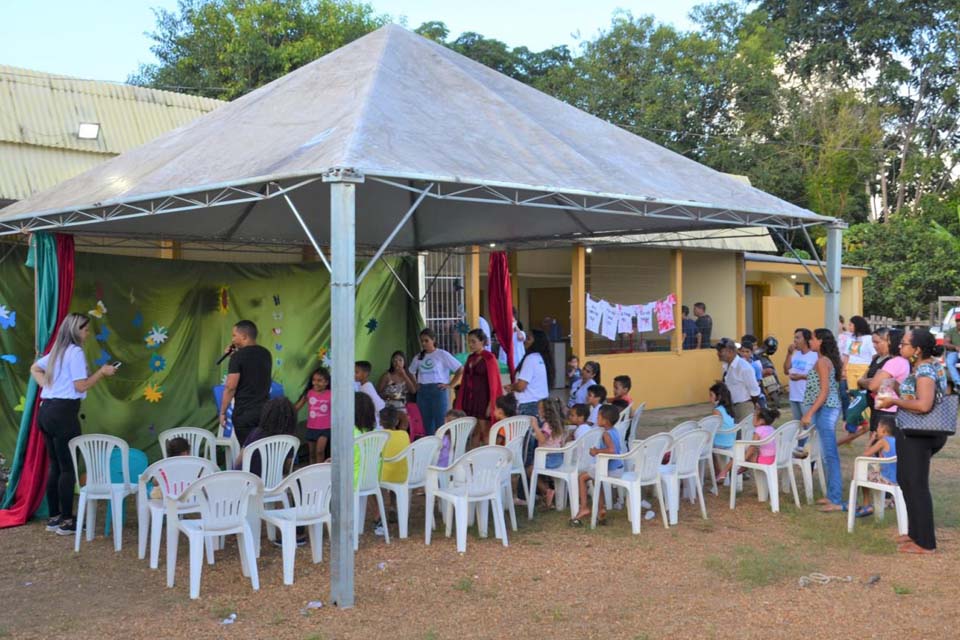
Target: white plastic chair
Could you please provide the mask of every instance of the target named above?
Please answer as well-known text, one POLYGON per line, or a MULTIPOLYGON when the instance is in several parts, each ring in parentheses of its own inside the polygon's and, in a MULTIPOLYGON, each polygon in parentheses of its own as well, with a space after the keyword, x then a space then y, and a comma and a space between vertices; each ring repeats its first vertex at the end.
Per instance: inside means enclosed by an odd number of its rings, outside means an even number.
POLYGON ((628 435, 629 440, 638 440, 639 421, 645 409, 646 402, 642 402, 631 410, 630 425, 628 435))
MULTIPOLYGON (((749 468, 755 471, 754 477, 759 501, 765 501, 768 493, 772 512, 777 513, 780 507, 779 496, 780 492, 778 478, 780 470, 785 470, 789 475, 789 480, 795 503, 799 509, 800 504, 793 467, 792 458, 793 447, 796 441, 796 433, 800 425, 799 421, 791 420, 781 426, 766 438, 759 440, 737 440, 734 444, 734 457, 731 472, 732 477, 736 477, 739 468, 749 468), (771 442, 776 442, 775 460, 770 465, 746 461, 746 451, 751 446, 758 447, 771 442)), ((737 483, 731 482, 730 489, 730 508, 735 509, 737 483)))
POLYGON ((222 424, 218 428, 215 444, 215 448, 224 448, 228 451, 225 452, 225 466, 229 471, 233 466, 240 455, 241 449, 241 444, 237 438, 235 429, 232 430, 229 437, 224 436, 224 428, 222 424))
POLYGON ((722 421, 721 417, 716 415, 710 415, 701 419, 697 423, 699 428, 707 432, 709 437, 705 444, 701 454, 699 463, 701 472, 701 479, 708 469, 712 482, 712 491, 713 495, 718 495, 719 491, 716 476, 716 469, 713 457, 713 441, 716 434, 721 425, 722 421))
MULTIPOLYGON (((511 450, 512 456, 512 462, 511 471, 504 488, 503 506, 509 510, 512 530, 517 532, 517 524, 515 510, 512 476, 519 475, 519 481, 526 485, 526 471, 524 465, 526 449, 528 445, 528 437, 531 437, 531 421, 535 419, 530 416, 518 415, 499 421, 492 426, 489 433, 489 445, 496 445, 499 432, 503 430, 504 446, 511 450)), ((535 486, 527 491, 527 502, 534 502, 535 486)))
MULTIPOLYGON (((529 486, 535 489, 539 475, 553 478, 556 484, 555 507, 558 511, 563 509, 566 495, 569 494, 569 503, 572 519, 579 511, 579 473, 587 468, 589 459, 588 450, 594 446, 602 435, 603 429, 596 426, 578 440, 558 448, 538 447, 534 453, 534 463, 529 486), (551 454, 560 454, 564 457, 561 466, 552 469, 546 468, 546 457, 551 454)), ((527 506, 529 519, 533 518, 535 504, 531 500, 527 506)))
POLYGON ((226 471, 211 474, 198 479, 177 498, 168 497, 165 501, 167 509, 167 587, 173 587, 175 575, 180 533, 186 534, 189 542, 190 572, 190 599, 198 599, 202 567, 202 559, 206 538, 217 538, 228 535, 237 535, 243 576, 250 576, 253 590, 260 590, 252 533, 247 518, 251 502, 256 503, 263 494, 263 483, 256 475, 241 471, 226 471), (199 517, 194 519, 179 518, 182 505, 194 505, 199 517))
MULTIPOLYGON (((242 452, 241 471, 250 472, 253 456, 258 454, 260 461, 260 471, 259 475, 263 485, 263 497, 249 516, 251 529, 254 535, 254 546, 257 556, 260 557, 260 511, 272 505, 280 504, 282 508, 290 508, 286 494, 277 491, 277 487, 282 483, 287 469, 287 460, 294 457, 301 443, 297 437, 289 435, 277 435, 260 439, 243 448, 242 452)), ((274 526, 268 523, 267 529, 268 539, 274 540, 276 534, 274 526)))
POLYGON ((602 485, 613 485, 626 492, 627 515, 632 527, 633 534, 640 534, 642 517, 641 497, 642 486, 653 485, 659 504, 664 526, 668 527, 667 515, 663 497, 659 469, 663 455, 673 442, 668 434, 658 434, 644 441, 636 441, 635 446, 628 452, 620 455, 602 454, 597 455, 596 475, 594 479, 593 500, 591 527, 595 528, 597 523, 599 494, 602 485), (631 469, 617 476, 610 475, 608 470, 609 462, 618 459, 631 462, 631 469))
POLYGON ((129 471, 129 446, 124 440, 113 436, 97 434, 77 436, 71 439, 68 444, 75 471, 79 478, 78 451, 84 463, 86 474, 85 482, 80 491, 75 539, 75 553, 80 551, 81 530, 85 528, 87 541, 93 541, 95 530, 97 501, 109 500, 112 519, 112 531, 115 551, 120 552, 122 543, 122 518, 123 502, 126 497, 135 494, 138 489, 130 482, 129 471), (111 479, 110 464, 112 451, 116 448, 121 451, 122 483, 113 483, 111 479))
POLYGON ((870 465, 888 465, 897 463, 897 457, 880 458, 860 456, 855 459, 853 476, 850 487, 847 509, 847 525, 848 533, 852 533, 856 519, 857 493, 861 487, 872 491, 873 499, 874 516, 878 522, 883 522, 885 506, 885 495, 889 493, 893 497, 899 534, 905 536, 908 532, 908 518, 906 510, 904 497, 899 486, 878 482, 872 482, 868 479, 869 475, 870 465))
POLYGON ((266 510, 261 513, 261 519, 280 530, 281 536, 283 563, 283 578, 285 586, 293 584, 295 554, 297 549, 296 532, 297 527, 304 526, 308 528, 313 564, 319 563, 322 559, 323 527, 326 526, 329 532, 331 524, 330 504, 332 495, 331 477, 332 467, 329 463, 306 466, 292 473, 277 487, 275 491, 288 493, 291 497, 291 506, 287 508, 266 510))
POLYGON ((450 442, 448 466, 450 466, 466 452, 466 447, 470 440, 471 434, 477 423, 477 419, 472 417, 466 417, 454 420, 439 427, 435 432, 435 436, 439 438, 441 442, 441 447, 445 435, 449 437, 450 442))
POLYGON ((629 406, 621 411, 618 420, 613 426, 620 436, 620 440, 626 450, 628 439, 627 441, 628 431, 631 423, 630 418, 629 406))
MULTIPOLYGON (((150 569, 158 569, 160 545, 164 519, 167 511, 164 500, 168 497, 175 499, 194 482, 201 477, 219 471, 215 463, 205 458, 194 456, 179 456, 159 460, 148 467, 138 479, 137 494, 138 529, 138 558, 142 560, 145 556, 148 538, 150 542, 150 569), (158 499, 151 499, 147 491, 147 485, 151 480, 160 489, 162 497, 158 499)), ((196 504, 178 503, 178 514, 193 513, 197 511, 196 504)))
POLYGON ((822 494, 826 494, 826 481, 819 438, 816 431, 815 426, 811 425, 807 430, 802 431, 798 429, 797 441, 807 438, 805 449, 807 454, 804 458, 792 456, 792 464, 800 469, 804 487, 807 504, 813 504, 814 498, 813 468, 815 464, 822 494))
MULTIPOLYGON (((672 490, 678 495, 682 481, 686 480, 693 483, 695 490, 695 498, 699 501, 703 519, 707 518, 699 463, 701 454, 709 441, 709 434, 703 430, 694 428, 673 439, 673 442, 669 449, 671 453, 671 464, 675 466, 675 472, 669 476, 668 481, 674 485, 672 490)), ((690 496, 692 502, 694 497, 690 496)))
POLYGON ((508 546, 507 534, 502 502, 502 485, 509 477, 512 461, 512 453, 504 446, 484 446, 472 450, 460 458, 450 468, 429 467, 427 471, 426 502, 425 544, 430 545, 433 525, 434 505, 436 498, 446 502, 445 511, 452 509, 454 513, 446 518, 446 535, 450 537, 454 518, 456 522, 457 551, 465 554, 470 503, 479 503, 484 507, 477 521, 480 536, 485 537, 487 533, 486 503, 490 505, 493 512, 495 535, 502 540, 504 546, 508 546), (443 474, 452 474, 453 480, 445 487, 441 487, 439 480, 443 474))
POLYGON ((216 463, 216 439, 213 433, 207 430, 193 427, 179 427, 166 430, 160 433, 158 439, 162 458, 167 458, 167 443, 171 440, 178 437, 186 439, 190 446, 189 456, 202 457, 216 463))
MULTIPOLYGON (((737 434, 739 432, 739 439, 744 440, 752 440, 754 429, 754 415, 749 415, 729 428, 718 428, 715 435, 731 433, 737 434)), ((712 453, 726 461, 733 460, 734 456, 733 451, 733 447, 728 448, 712 447, 712 453)), ((737 477, 738 486, 742 487, 742 483, 741 478, 737 477)), ((731 482, 731 478, 728 474, 725 484, 731 482)))
POLYGON ((689 420, 680 423, 671 429, 668 433, 675 441, 683 435, 699 428, 697 421, 689 420))
POLYGON ((408 535, 410 500, 411 490, 424 487, 426 480, 426 469, 435 460, 441 444, 440 439, 435 436, 426 436, 415 441, 398 454, 389 458, 384 458, 383 463, 395 463, 407 460, 407 477, 405 483, 397 483, 380 481, 381 489, 393 492, 396 497, 399 533, 400 539, 406 539, 408 535))
POLYGON ((389 438, 389 434, 384 431, 372 431, 355 438, 355 447, 359 447, 360 457, 359 479, 354 489, 354 511, 355 515, 354 538, 354 552, 359 548, 359 536, 363 531, 365 525, 367 497, 371 495, 375 496, 378 504, 380 519, 384 527, 386 543, 390 543, 386 512, 380 485, 380 471, 382 459, 382 452, 389 438))

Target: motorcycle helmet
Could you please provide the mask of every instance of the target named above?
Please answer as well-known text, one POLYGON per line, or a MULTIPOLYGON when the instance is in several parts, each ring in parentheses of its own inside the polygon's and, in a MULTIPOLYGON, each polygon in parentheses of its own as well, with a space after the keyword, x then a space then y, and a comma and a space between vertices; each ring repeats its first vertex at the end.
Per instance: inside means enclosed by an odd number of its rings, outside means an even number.
POLYGON ((775 354, 778 348, 779 344, 777 339, 773 336, 769 336, 764 339, 762 344, 764 351, 766 355, 771 356, 775 354))

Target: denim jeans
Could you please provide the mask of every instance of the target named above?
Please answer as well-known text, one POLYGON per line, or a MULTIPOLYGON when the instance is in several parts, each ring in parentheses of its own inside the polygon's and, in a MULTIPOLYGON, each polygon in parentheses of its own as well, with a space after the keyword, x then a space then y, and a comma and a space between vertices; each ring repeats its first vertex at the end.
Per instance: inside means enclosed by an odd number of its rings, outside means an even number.
POLYGON ((790 400, 790 405, 792 417, 794 420, 798 420, 802 419, 804 412, 802 402, 798 401, 794 401, 790 400))
POLYGON ((957 368, 958 359, 960 359, 960 352, 956 351, 946 351, 945 358, 947 372, 950 378, 954 382, 954 387, 960 389, 960 372, 957 368))
POLYGON ((840 459, 836 439, 836 426, 840 413, 840 409, 823 406, 814 415, 814 424, 820 444, 827 483, 827 493, 826 497, 831 504, 843 505, 843 496, 842 477, 840 459))
POLYGON ((422 418, 426 435, 431 436, 435 435, 437 428, 442 425, 449 407, 448 390, 440 388, 440 384, 421 384, 417 391, 417 405, 422 418))

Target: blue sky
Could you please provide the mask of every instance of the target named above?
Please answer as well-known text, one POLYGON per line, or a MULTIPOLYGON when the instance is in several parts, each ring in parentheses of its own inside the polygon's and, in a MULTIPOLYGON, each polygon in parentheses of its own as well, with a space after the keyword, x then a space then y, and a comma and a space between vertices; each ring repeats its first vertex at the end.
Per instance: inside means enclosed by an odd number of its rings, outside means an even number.
MULTIPOLYGON (((145 34, 153 29, 155 22, 152 8, 175 9, 175 0, 0 0, 0 15, 4 32, 0 40, 0 63, 47 72, 102 80, 123 81, 142 63, 154 61, 149 49, 151 41, 145 34)), ((662 21, 684 29, 691 26, 686 14, 699 2, 687 0, 660 1, 554 0, 486 0, 482 2, 449 0, 371 0, 377 11, 398 19, 403 15, 411 29, 428 20, 444 21, 454 36, 469 30, 502 40, 512 46, 525 45, 535 50, 563 44, 576 46, 579 38, 589 38, 608 25, 614 11, 620 7, 637 15, 652 14, 662 21)))

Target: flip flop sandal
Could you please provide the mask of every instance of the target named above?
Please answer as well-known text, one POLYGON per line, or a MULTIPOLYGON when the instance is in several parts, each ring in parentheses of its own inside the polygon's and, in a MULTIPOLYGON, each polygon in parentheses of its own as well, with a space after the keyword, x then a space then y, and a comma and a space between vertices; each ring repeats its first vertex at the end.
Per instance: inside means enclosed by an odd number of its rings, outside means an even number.
POLYGON ((576 528, 578 527, 582 527, 583 523, 581 519, 579 518, 574 518, 570 520, 569 519, 568 526, 576 528))
POLYGON ((855 517, 860 518, 869 516, 874 514, 874 509, 872 505, 870 505, 857 507, 855 513, 855 517))

